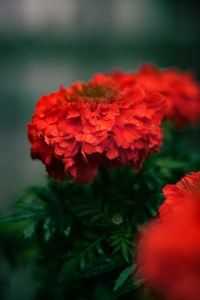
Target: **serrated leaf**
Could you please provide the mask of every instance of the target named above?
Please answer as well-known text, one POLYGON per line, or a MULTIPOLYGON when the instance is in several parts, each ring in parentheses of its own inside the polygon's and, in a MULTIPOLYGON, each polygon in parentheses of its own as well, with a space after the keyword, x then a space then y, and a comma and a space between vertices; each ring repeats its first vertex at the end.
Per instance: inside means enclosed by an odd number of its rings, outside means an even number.
POLYGON ((132 274, 135 269, 136 265, 133 265, 129 266, 122 271, 117 279, 116 278, 115 284, 113 288, 113 291, 117 291, 123 284, 131 274, 132 274))

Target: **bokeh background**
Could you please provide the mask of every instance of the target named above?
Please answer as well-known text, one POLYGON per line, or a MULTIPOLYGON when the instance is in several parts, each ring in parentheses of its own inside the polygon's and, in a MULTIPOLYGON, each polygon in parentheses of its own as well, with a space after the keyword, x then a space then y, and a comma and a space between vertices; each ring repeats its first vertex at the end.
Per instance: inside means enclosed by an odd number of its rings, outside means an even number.
MULTIPOLYGON (((28 185, 45 183, 45 176, 44 167, 41 162, 30 160, 29 145, 26 135, 27 123, 31 118, 37 100, 43 95, 58 89, 60 84, 67 86, 76 81, 90 79, 94 73, 107 71, 117 68, 121 68, 129 72, 145 62, 151 62, 163 68, 173 66, 194 71, 200 80, 200 18, 198 1, 192 0, 188 1, 146 0, 0 0, 0 138, 0 213, 7 211, 15 199, 19 197, 28 185)), ((4 297, 9 300, 16 299, 16 291, 19 299, 26 300, 30 298, 32 288, 29 270, 24 269, 21 273, 10 273, 10 284, 4 297), (22 287, 22 281, 26 283, 22 287)), ((195 147, 199 147, 198 136, 198 130, 195 130, 192 137, 195 147)), ((8 268, 3 261, 5 270, 9 273, 8 268)))

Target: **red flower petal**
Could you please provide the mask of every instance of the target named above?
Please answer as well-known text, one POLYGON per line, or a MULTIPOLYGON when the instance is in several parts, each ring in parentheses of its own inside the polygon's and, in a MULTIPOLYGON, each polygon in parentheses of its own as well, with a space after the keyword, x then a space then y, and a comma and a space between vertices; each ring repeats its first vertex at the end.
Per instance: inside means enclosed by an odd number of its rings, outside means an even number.
POLYGON ((126 77, 114 78, 101 74, 96 74, 88 84, 78 82, 67 89, 61 88, 58 92, 43 97, 39 100, 32 120, 29 124, 28 136, 32 146, 31 150, 33 158, 38 158, 48 165, 48 173, 55 178, 64 178, 64 174, 61 174, 61 169, 68 176, 72 177, 72 181, 77 181, 80 183, 91 183, 100 165, 111 167, 120 167, 129 164, 135 170, 141 168, 143 160, 150 155, 152 151, 157 151, 162 142, 160 125, 163 117, 165 108, 164 97, 157 94, 152 95, 148 93, 135 82, 130 76, 126 77), (56 169, 52 171, 52 166, 57 166, 57 160, 63 168, 59 166, 58 175, 56 169))
POLYGON ((167 106, 165 116, 166 119, 170 119, 177 127, 182 127, 188 124, 196 124, 200 119, 200 88, 198 84, 195 80, 192 74, 188 72, 182 72, 174 68, 168 69, 162 71, 158 69, 152 65, 147 65, 141 67, 139 71, 128 75, 131 76, 144 87, 147 92, 158 92, 162 94, 166 97, 167 102, 167 106))

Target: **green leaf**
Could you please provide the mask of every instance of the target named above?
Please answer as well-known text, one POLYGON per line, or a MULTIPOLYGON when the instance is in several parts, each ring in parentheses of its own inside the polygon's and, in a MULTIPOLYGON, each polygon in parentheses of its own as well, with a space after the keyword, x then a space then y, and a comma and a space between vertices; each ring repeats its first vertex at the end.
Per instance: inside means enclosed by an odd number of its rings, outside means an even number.
POLYGON ((117 290, 113 291, 113 299, 119 299, 120 296, 121 298, 121 296, 131 292, 138 289, 139 288, 140 288, 143 283, 143 282, 133 280, 135 279, 131 277, 130 277, 128 278, 124 281, 124 282, 117 290))
POLYGON ((67 237, 69 237, 71 230, 71 226, 69 226, 64 230, 63 231, 64 235, 67 237))
POLYGON ((30 211, 35 211, 33 212, 37 211, 40 211, 44 209, 44 206, 40 205, 31 204, 27 203, 17 203, 16 206, 17 207, 23 208, 30 211))
POLYGON ((45 232, 44 237, 45 241, 48 242, 52 234, 51 228, 50 224, 51 226, 51 218, 49 217, 47 217, 44 223, 43 227, 45 232))
POLYGON ((122 254, 126 262, 130 262, 130 246, 129 248, 128 244, 122 242, 122 254))
POLYGON ((95 259, 92 263, 87 265, 87 267, 83 270, 76 273, 76 278, 87 278, 91 277, 108 272, 119 268, 120 267, 124 266, 124 261, 118 256, 111 255, 109 256, 103 256, 95 259))
POLYGON ((111 242, 110 245, 113 249, 114 247, 113 252, 114 254, 119 253, 123 256, 124 260, 129 263, 130 261, 131 255, 131 251, 133 246, 132 235, 130 232, 131 228, 127 228, 127 232, 120 232, 120 231, 114 234, 110 237, 111 242))
POLYGON ((61 269, 59 276, 59 280, 60 284, 62 284, 66 285, 73 277, 78 267, 79 263, 79 258, 78 260, 76 256, 75 258, 69 258, 66 262, 61 269))
POLYGON ((132 273, 135 269, 136 265, 132 265, 130 266, 129 266, 122 271, 117 279, 116 278, 115 284, 113 288, 113 291, 117 291, 123 284, 132 273))
POLYGON ((102 215, 98 214, 100 215, 96 215, 90 219, 91 224, 92 223, 95 223, 100 220, 102 220, 102 215))
POLYGON ((23 232, 24 236, 24 239, 28 238, 32 238, 31 237, 33 234, 35 230, 36 222, 36 220, 35 220, 30 223, 28 225, 24 230, 23 232))
POLYGON ((15 213, 3 216, 0 217, 0 223, 5 222, 13 222, 22 220, 33 217, 37 215, 37 212, 32 212, 28 213, 18 212, 19 213, 15 213))

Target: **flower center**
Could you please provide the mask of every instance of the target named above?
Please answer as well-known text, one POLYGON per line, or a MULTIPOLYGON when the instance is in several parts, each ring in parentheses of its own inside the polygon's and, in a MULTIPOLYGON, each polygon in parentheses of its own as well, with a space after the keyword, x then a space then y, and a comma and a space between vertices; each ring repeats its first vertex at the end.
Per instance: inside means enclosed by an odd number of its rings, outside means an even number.
POLYGON ((112 102, 112 101, 115 97, 116 96, 118 91, 117 88, 111 85, 106 84, 106 85, 93 84, 89 83, 91 84, 85 84, 83 85, 81 90, 78 92, 80 96, 84 96, 89 98, 93 98, 93 99, 96 103, 100 99, 107 102, 112 102))
POLYGON ((99 85, 95 85, 95 86, 88 84, 89 85, 85 85, 84 84, 83 89, 80 93, 81 96, 91 97, 94 98, 98 97, 99 98, 104 98, 106 95, 106 88, 99 85))

